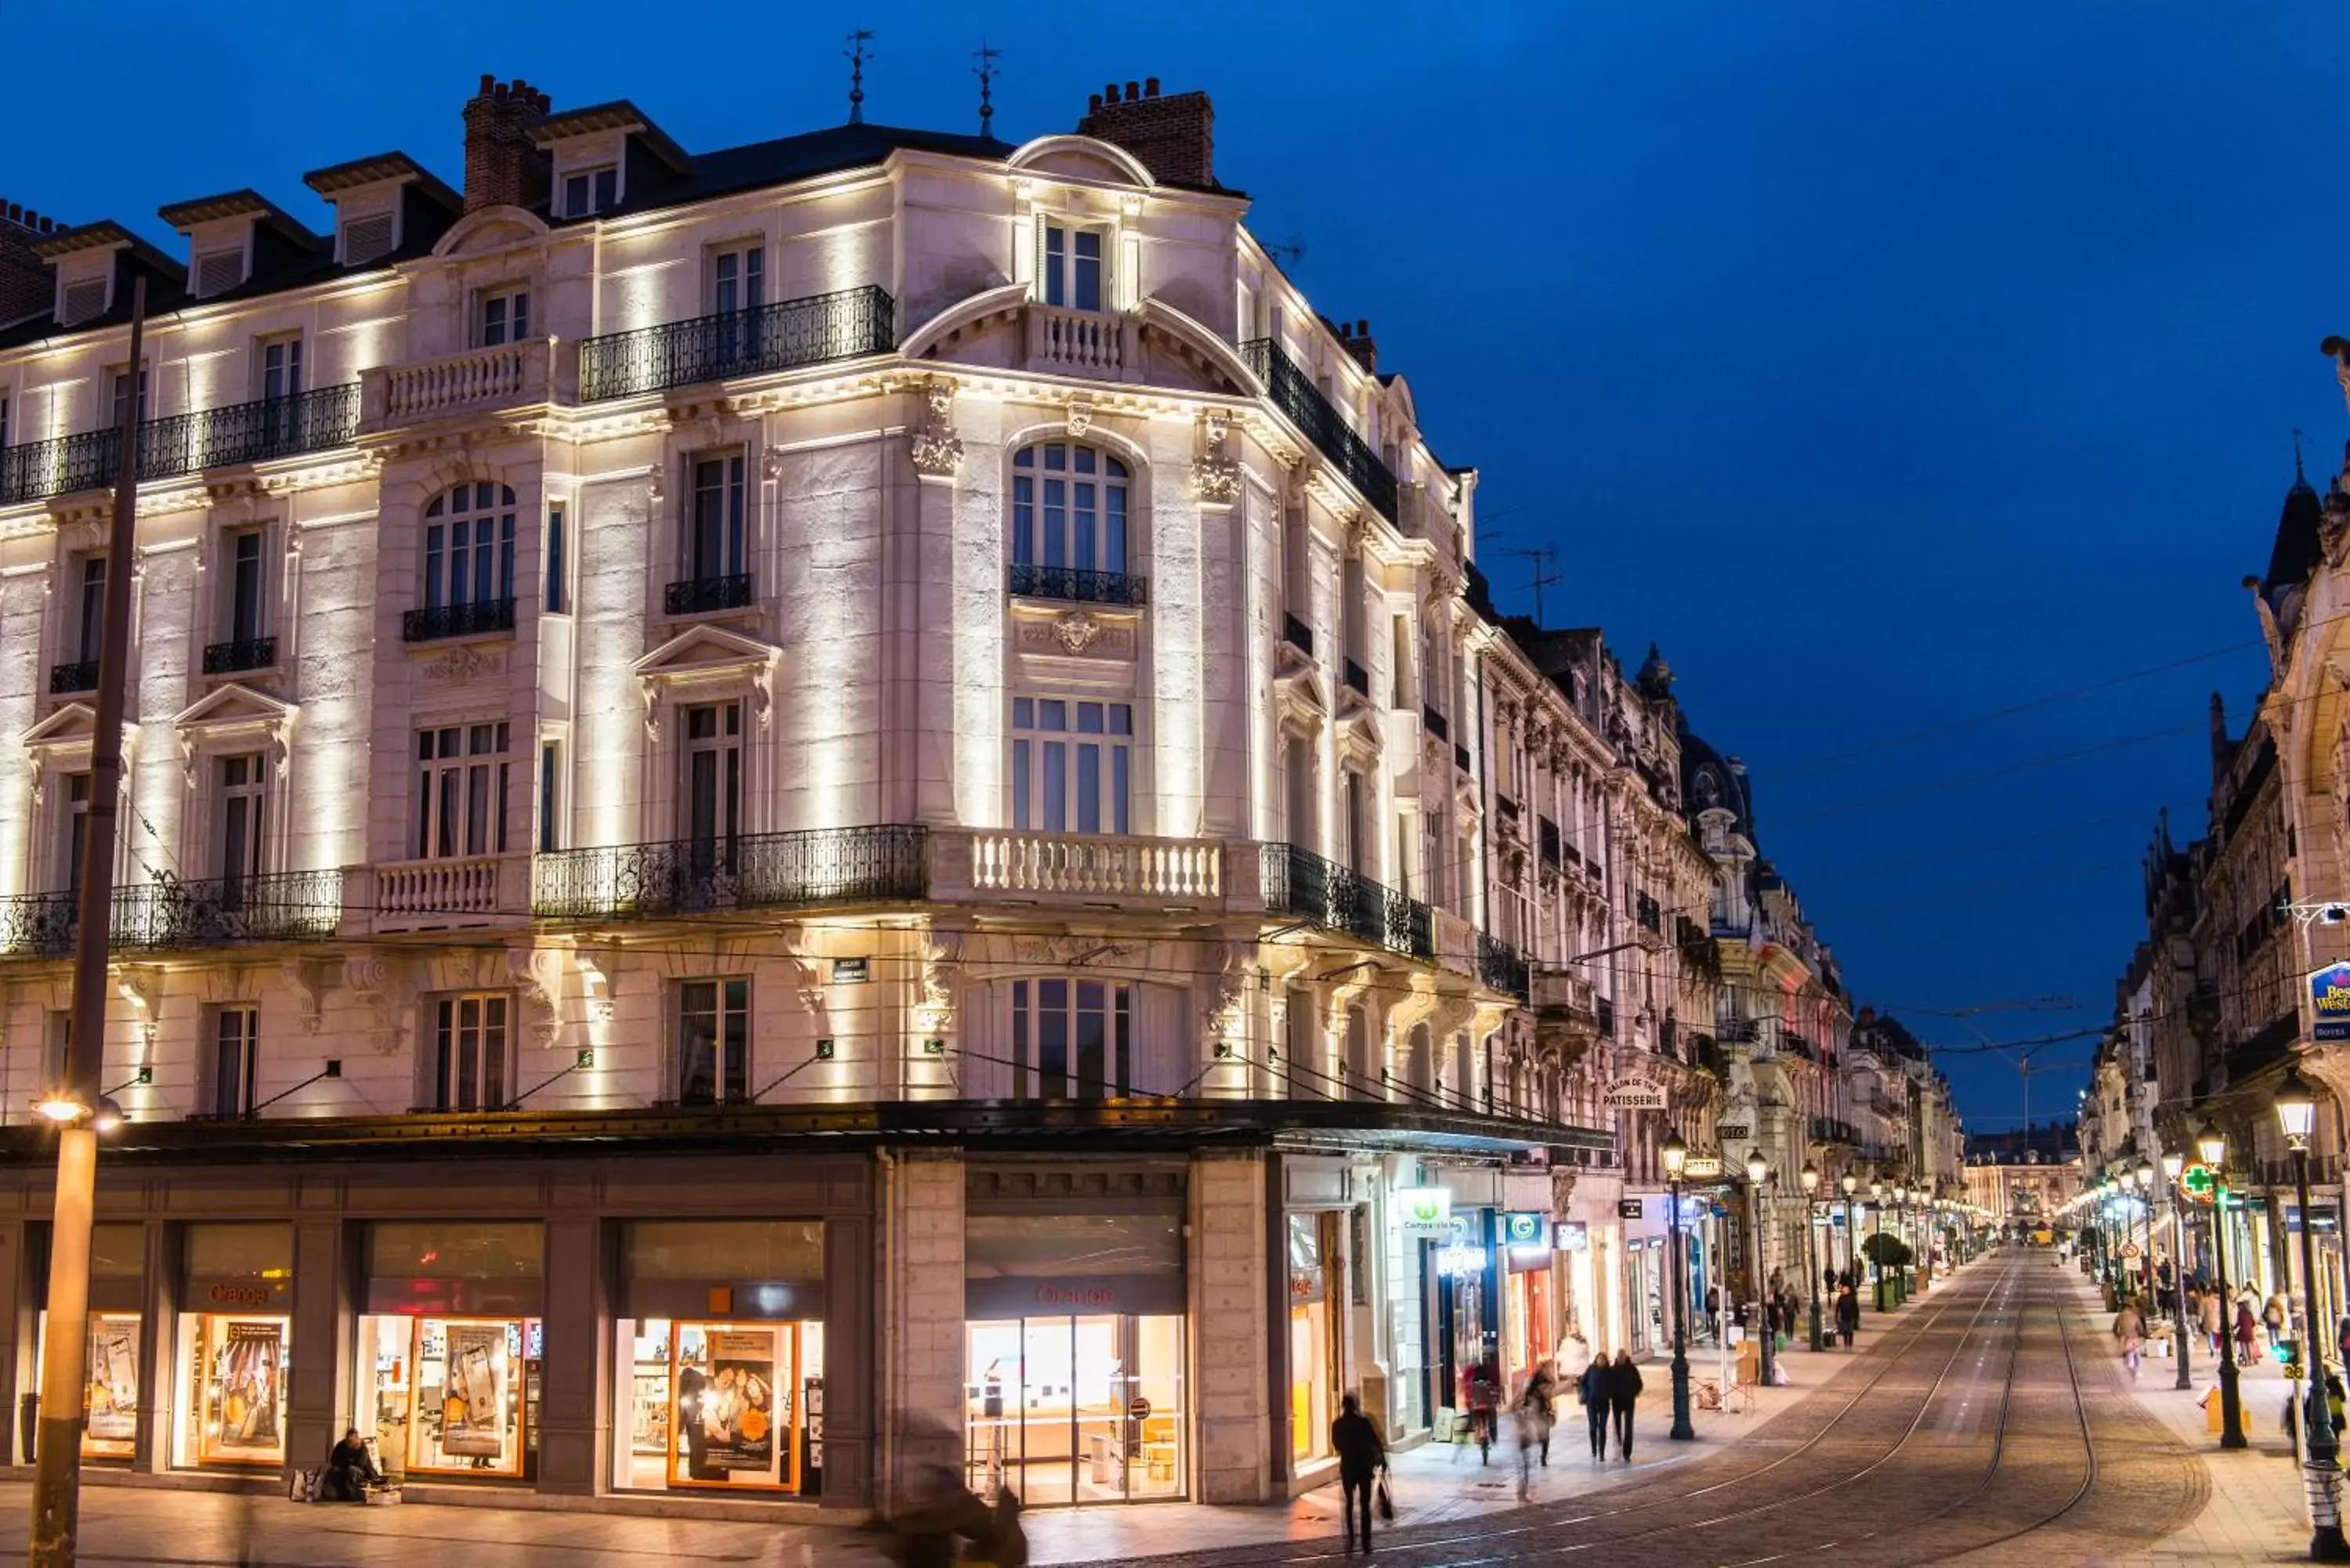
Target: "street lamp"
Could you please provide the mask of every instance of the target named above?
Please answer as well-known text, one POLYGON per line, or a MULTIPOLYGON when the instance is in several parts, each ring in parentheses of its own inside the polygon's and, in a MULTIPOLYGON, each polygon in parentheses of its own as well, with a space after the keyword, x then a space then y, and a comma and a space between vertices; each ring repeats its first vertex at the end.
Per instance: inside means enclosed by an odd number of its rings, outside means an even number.
POLYGON ((2222 1404, 2221 1449, 2243 1449, 2249 1445, 2243 1428, 2237 1357, 2228 1349, 2231 1297, 2227 1278, 2225 1223, 2225 1187, 2220 1176, 2226 1154, 2226 1138, 2214 1123, 2207 1121, 2196 1137, 2199 1155, 2213 1174, 2213 1232, 2216 1282, 2222 1311, 2219 1381, 2222 1404))
POLYGON ((1883 1206, 1886 1186, 1882 1179, 1873 1178, 1868 1184, 1874 1214, 1874 1235, 1877 1241, 1872 1261, 1876 1271, 1875 1291, 1879 1312, 1889 1312, 1887 1272, 1883 1262, 1884 1250, 1882 1244, 1884 1210, 1883 1206))
POLYGON ((2144 1300, 2150 1302, 2155 1298, 2156 1280, 2152 1256, 2153 1246, 2155 1168, 2150 1161, 2142 1159, 2136 1173, 2143 1208, 2146 1241, 2141 1261, 2144 1300))
POLYGON ((2174 1150, 2161 1156, 2161 1168, 2164 1179, 2164 1199, 2174 1226, 2174 1333, 2176 1366, 2175 1387, 2182 1390, 2191 1388, 2189 1346, 2189 1331, 2186 1309, 2186 1279, 2189 1247, 2185 1231, 2184 1215, 2178 1199, 2178 1183, 2185 1164, 2183 1156, 2174 1150))
POLYGON ((1757 1288, 1755 1296, 1762 1310, 1762 1342, 1759 1364, 1762 1386, 1772 1386, 1774 1334, 1772 1321, 1775 1307, 1768 1296, 1764 1237, 1763 1185, 1768 1174, 1768 1166, 1758 1147, 1751 1151, 1745 1165, 1752 1192, 1754 1220, 1754 1273, 1757 1288))
POLYGON ((1810 1312, 1809 1316, 1810 1347, 1814 1353, 1825 1348, 1823 1328, 1819 1268, 1816 1254, 1814 1198, 1820 1181, 1820 1173, 1814 1164, 1807 1161, 1799 1172, 1799 1180, 1805 1197, 1806 1265, 1810 1279, 1810 1312))
POLYGON ((1858 1303, 1857 1285, 1861 1278, 1856 1251, 1857 1236, 1854 1214, 1854 1199, 1859 1184, 1857 1176, 1848 1171, 1841 1178, 1841 1186, 1844 1196, 1846 1227, 1847 1277, 1853 1288, 1856 1311, 1858 1303))
POLYGON ((2295 1068, 2289 1067, 2272 1099, 2293 1157, 2299 1209, 2303 1322, 2302 1366, 2305 1380, 2307 1488, 2314 1528, 2308 1554, 2314 1562, 2350 1562, 2350 1539, 2345 1539, 2341 1518, 2341 1471, 2337 1439, 2331 1422, 2317 1333, 2318 1313, 2308 1171, 2308 1146, 2316 1107, 2315 1097, 2295 1068))
POLYGON ((1677 1132, 1669 1134, 1659 1147, 1669 1180, 1669 1231, 1672 1251, 1670 1271, 1674 1312, 1674 1345, 1671 1368, 1672 1423, 1669 1436, 1675 1440, 1692 1440, 1695 1435, 1690 1418, 1689 1368, 1686 1348, 1686 1290, 1683 1279, 1685 1251, 1680 1234, 1680 1186, 1688 1157, 1688 1146, 1677 1132))

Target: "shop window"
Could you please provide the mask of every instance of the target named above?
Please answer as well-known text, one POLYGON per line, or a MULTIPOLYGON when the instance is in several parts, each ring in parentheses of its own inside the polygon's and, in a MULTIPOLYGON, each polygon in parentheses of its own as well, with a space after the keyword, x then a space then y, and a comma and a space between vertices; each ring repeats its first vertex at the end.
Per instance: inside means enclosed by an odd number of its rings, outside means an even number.
POLYGON ((677 1053, 680 1102, 690 1106, 740 1102, 749 1097, 748 1054, 749 1039, 748 979, 684 981, 677 988, 677 1053))
POLYGON ((1013 826, 1045 832, 1123 835, 1128 832, 1133 716, 1131 704, 1058 698, 1020 697, 1013 700, 1011 774, 1013 826))
MULTIPOLYGON (((85 1372, 85 1411, 80 1445, 83 1459, 127 1461, 133 1454, 142 1397, 140 1366, 143 1318, 131 1303, 141 1298, 146 1272, 146 1227, 139 1224, 99 1224, 92 1228, 85 1372)), ((36 1314, 33 1387, 39 1387, 47 1313, 36 1314)))
POLYGON ((529 1478, 535 1471, 543 1352, 543 1233, 535 1222, 446 1221, 386 1222, 370 1227, 366 1314, 359 1318, 352 1425, 376 1440, 378 1463, 393 1476, 430 1474, 484 1479, 529 1478))
POLYGON ((281 1467, 286 1456, 287 1351, 290 1334, 291 1235, 282 1224, 198 1224, 187 1226, 183 1240, 184 1277, 177 1345, 175 1386, 185 1391, 171 1435, 171 1462, 179 1467, 281 1467))
POLYGON ((1303 1463, 1329 1458, 1328 1428, 1338 1413, 1337 1401, 1345 1382, 1341 1339, 1344 1321, 1335 1289, 1339 1264, 1339 1227, 1345 1216, 1335 1212, 1287 1215, 1290 1313, 1289 1326, 1289 1394, 1292 1459, 1303 1463))
POLYGON ((1011 981, 1013 1097, 1092 1099, 1126 1096, 1132 1092, 1132 989, 1125 984, 1047 977, 1011 981))

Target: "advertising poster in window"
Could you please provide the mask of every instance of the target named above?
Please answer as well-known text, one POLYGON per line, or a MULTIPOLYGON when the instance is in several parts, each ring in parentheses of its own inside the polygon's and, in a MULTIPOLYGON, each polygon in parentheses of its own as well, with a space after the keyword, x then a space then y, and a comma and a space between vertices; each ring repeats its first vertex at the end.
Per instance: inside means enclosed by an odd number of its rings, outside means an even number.
POLYGON ((449 1324, 447 1330, 447 1381, 443 1395, 441 1448, 447 1455, 497 1459, 504 1452, 504 1390, 503 1386, 505 1328, 503 1324, 449 1324))
POLYGON ((100 1314, 91 1316, 88 1349, 89 1380, 84 1448, 88 1453, 130 1455, 135 1436, 139 1398, 138 1369, 139 1318, 132 1314, 100 1314))
POLYGON ((785 1417, 778 1393, 779 1328, 682 1328, 679 1375, 675 1380, 677 1414, 673 1427, 686 1450, 686 1472, 677 1481, 780 1485, 779 1459, 785 1417))
POLYGON ((281 1401, 285 1352, 285 1324, 283 1319, 214 1319, 216 1341, 213 1364, 217 1404, 207 1428, 207 1458, 275 1463, 284 1456, 281 1401))

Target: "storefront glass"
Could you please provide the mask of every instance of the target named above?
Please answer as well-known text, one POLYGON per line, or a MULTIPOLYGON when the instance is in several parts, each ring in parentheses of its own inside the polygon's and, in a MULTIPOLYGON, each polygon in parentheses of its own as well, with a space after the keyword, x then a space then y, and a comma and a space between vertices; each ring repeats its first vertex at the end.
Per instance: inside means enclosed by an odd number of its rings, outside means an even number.
MULTIPOLYGON (((92 1227, 88 1337, 86 1344, 85 1421, 79 1450, 84 1458, 104 1460, 128 1459, 133 1456, 140 1399, 139 1356, 143 1321, 134 1305, 141 1297, 146 1255, 145 1227, 135 1224, 101 1224, 92 1227)), ((36 1313, 32 1388, 40 1386, 47 1314, 36 1313)), ((47 1252, 43 1243, 36 1255, 45 1260, 47 1252)), ((46 1293, 45 1275, 37 1287, 46 1293)))
POLYGON ((180 1402, 172 1434, 172 1463, 179 1467, 242 1466, 277 1467, 286 1458, 285 1423, 290 1334, 291 1238, 286 1227, 260 1224, 191 1224, 183 1237, 183 1287, 174 1359, 180 1402))
POLYGON ((367 1310, 359 1322, 355 1426, 376 1439, 378 1463, 390 1474, 524 1479, 534 1473, 543 1348, 541 1228, 534 1223, 434 1222, 379 1224, 371 1228, 367 1310))
POLYGON ((1339 1359, 1338 1320, 1331 1287, 1335 1262, 1329 1244, 1338 1214, 1292 1214, 1287 1217, 1290 1292, 1289 1354, 1292 1458, 1302 1462, 1329 1457, 1328 1425, 1335 1417, 1339 1359))
POLYGON ((1180 1219, 1177 1212, 1063 1216, 972 1213, 966 1218, 966 1471, 969 1484, 991 1501, 1006 1488, 1030 1506, 1182 1498, 1188 1480, 1187 1345, 1180 1219))
POLYGON ((824 1399, 823 1225, 815 1221, 661 1221, 629 1224, 621 1245, 623 1313, 617 1325, 618 1409, 625 1421, 625 1440, 615 1444, 613 1484, 619 1489, 653 1490, 703 1488, 813 1494, 820 1490, 824 1399))

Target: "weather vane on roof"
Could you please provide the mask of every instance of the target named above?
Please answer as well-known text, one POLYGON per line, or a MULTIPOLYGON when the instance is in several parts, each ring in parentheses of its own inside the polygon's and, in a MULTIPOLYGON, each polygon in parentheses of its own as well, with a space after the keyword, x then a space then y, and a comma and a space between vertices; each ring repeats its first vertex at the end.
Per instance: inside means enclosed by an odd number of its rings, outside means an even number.
POLYGON ((993 112, 991 97, 992 82, 998 70, 996 63, 1003 51, 988 45, 983 37, 983 45, 973 55, 981 63, 972 68, 981 82, 980 119, 980 134, 983 137, 991 136, 993 112))
POLYGON ((862 106, 864 96, 862 89, 862 72, 864 65, 870 56, 866 47, 874 36, 871 30, 858 26, 849 36, 853 49, 843 54, 852 61, 852 87, 849 95, 850 109, 848 124, 863 124, 862 106))

